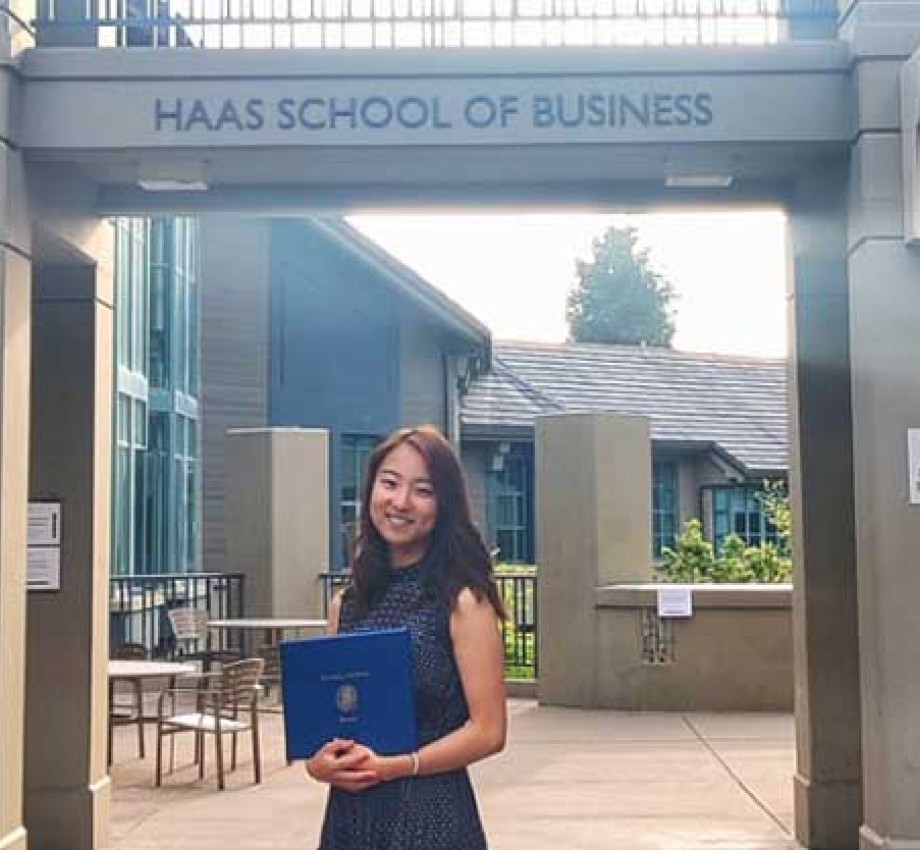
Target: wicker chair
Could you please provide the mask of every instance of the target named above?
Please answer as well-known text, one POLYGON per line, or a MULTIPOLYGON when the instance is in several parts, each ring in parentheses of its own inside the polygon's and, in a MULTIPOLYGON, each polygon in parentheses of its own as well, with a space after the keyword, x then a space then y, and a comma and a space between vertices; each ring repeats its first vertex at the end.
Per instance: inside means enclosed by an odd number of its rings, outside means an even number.
POLYGON ((223 741, 226 734, 232 738, 231 770, 236 769, 237 735, 247 731, 251 734, 254 777, 255 784, 261 783, 261 756, 259 734, 259 697, 261 690, 259 683, 264 664, 263 658, 255 658, 224 664, 219 672, 185 677, 178 681, 175 687, 164 690, 159 696, 157 714, 157 742, 155 784, 160 787, 162 780, 162 745, 164 737, 184 732, 195 733, 195 757, 199 767, 199 777, 203 777, 205 770, 205 756, 204 735, 214 735, 219 790, 225 788, 223 741), (183 714, 179 709, 182 697, 193 698, 193 709, 183 714))
MULTIPOLYGON (((144 759, 145 753, 143 698, 143 682, 139 679, 133 679, 126 683, 130 689, 126 692, 117 689, 115 683, 110 683, 108 722, 108 763, 112 764, 113 746, 113 728, 118 725, 136 724, 138 737, 138 756, 144 759), (127 696, 127 700, 118 698, 127 696)), ((142 660, 148 657, 148 649, 141 643, 124 643, 113 646, 110 651, 110 657, 114 659, 131 660, 142 660)))
POLYGON ((177 654, 183 660, 201 660, 203 672, 209 672, 214 661, 221 664, 240 660, 240 652, 233 650, 215 650, 211 648, 208 624, 209 615, 205 609, 191 607, 171 608, 167 614, 175 637, 177 654))

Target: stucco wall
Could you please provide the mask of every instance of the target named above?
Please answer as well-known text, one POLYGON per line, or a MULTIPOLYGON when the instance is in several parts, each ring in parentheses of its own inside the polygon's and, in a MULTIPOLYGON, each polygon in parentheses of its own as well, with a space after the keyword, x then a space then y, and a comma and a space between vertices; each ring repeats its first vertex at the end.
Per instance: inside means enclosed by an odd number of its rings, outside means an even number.
POLYGON ((209 216, 202 219, 201 273, 201 379, 202 545, 204 570, 226 571, 227 548, 225 536, 227 471, 226 436, 227 429, 265 426, 268 421, 269 317, 269 222, 225 216, 209 216))
POLYGON ((447 427, 447 418, 445 388, 445 369, 442 351, 444 336, 435 326, 421 317, 418 310, 406 304, 400 312, 400 323, 401 421, 408 425, 431 423, 446 431, 447 427))
POLYGON ((793 702, 793 658, 790 586, 754 585, 697 585, 692 590, 694 610, 692 618, 659 620, 656 615, 656 586, 617 585, 596 589, 598 655, 597 674, 597 706, 629 710, 734 711, 792 711, 793 702), (662 636, 663 658, 643 658, 643 634, 656 631, 662 636))

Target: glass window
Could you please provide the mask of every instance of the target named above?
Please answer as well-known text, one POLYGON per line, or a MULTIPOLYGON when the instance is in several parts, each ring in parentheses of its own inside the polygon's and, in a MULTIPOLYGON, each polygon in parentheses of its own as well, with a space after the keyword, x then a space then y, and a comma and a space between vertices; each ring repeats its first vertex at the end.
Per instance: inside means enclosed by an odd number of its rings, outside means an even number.
POLYGON ((115 499, 116 506, 115 517, 115 546, 113 572, 117 575, 124 575, 133 573, 131 553, 131 540, 133 529, 132 517, 131 452, 127 446, 119 445, 116 450, 115 499))
POLYGON ((524 446, 514 446, 508 443, 499 443, 492 457, 489 484, 489 509, 495 545, 499 550, 499 558, 506 563, 529 563, 533 562, 532 525, 533 504, 532 497, 533 463, 532 450, 524 446))
POLYGON ((374 448, 379 441, 379 437, 364 435, 342 435, 340 439, 340 478, 339 515, 341 541, 343 558, 348 562, 358 529, 358 520, 361 508, 361 500, 368 460, 374 448))
POLYGON ((653 461, 652 482, 652 513, 653 557, 660 557, 664 547, 670 547, 674 545, 678 522, 678 466, 676 461, 653 461))
POLYGON ((713 535, 713 541, 718 549, 729 534, 734 533, 740 537, 750 546, 757 546, 767 543, 777 544, 779 540, 777 529, 766 518, 759 495, 764 490, 760 487, 742 486, 712 487, 713 535))
POLYGON ((119 368, 142 374, 146 374, 148 350, 147 333, 148 264, 146 222, 142 219, 121 218, 114 221, 115 241, 114 271, 116 304, 116 351, 119 368))
POLYGON ((170 572, 168 552, 169 507, 170 499, 169 454, 168 413, 156 412, 150 415, 149 437, 150 441, 147 456, 147 473, 148 477, 147 498, 148 533, 146 543, 146 559, 151 572, 170 572))
POLYGON ((198 341, 198 221, 190 218, 115 219, 116 350, 118 358, 118 395, 115 424, 119 450, 115 460, 115 515, 113 523, 113 572, 169 572, 196 568, 199 528, 197 421, 177 412, 177 396, 184 395, 182 410, 194 409, 200 351, 198 341), (149 387, 166 392, 149 394, 149 387))

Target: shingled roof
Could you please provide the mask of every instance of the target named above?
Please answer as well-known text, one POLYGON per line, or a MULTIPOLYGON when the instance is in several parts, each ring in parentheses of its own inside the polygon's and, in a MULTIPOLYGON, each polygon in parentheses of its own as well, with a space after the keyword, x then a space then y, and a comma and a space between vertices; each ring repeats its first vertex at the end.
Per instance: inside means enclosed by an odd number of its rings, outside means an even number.
POLYGON ((649 416, 653 440, 691 447, 710 448, 726 455, 750 475, 785 471, 788 463, 788 417, 786 361, 691 353, 646 347, 506 342, 494 342, 492 371, 475 379, 462 401, 462 430, 464 437, 500 437, 530 435, 536 415, 563 412, 610 411, 649 416))

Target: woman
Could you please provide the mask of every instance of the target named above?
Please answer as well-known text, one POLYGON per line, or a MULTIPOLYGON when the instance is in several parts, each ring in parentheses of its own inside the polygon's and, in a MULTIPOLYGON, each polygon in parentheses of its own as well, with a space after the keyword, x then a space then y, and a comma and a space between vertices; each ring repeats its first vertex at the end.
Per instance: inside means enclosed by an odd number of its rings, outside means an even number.
POLYGON ((351 586, 333 603, 330 619, 331 631, 407 626, 411 634, 415 706, 420 746, 417 752, 383 757, 355 741, 329 741, 306 764, 309 776, 331 785, 319 850, 484 850, 486 842, 466 766, 501 750, 505 744, 506 720, 502 645, 499 620, 505 613, 492 576, 490 556, 472 522, 463 476, 454 448, 431 425, 393 432, 369 458, 351 586))

